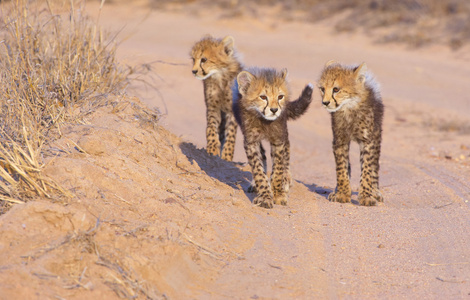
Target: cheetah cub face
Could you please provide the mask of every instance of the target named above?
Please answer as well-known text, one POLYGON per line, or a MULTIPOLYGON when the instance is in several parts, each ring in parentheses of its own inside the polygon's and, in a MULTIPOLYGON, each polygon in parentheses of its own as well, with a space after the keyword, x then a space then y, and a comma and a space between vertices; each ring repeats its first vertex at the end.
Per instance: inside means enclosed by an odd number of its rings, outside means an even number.
POLYGON ((286 81, 287 73, 287 69, 282 69, 281 74, 277 74, 271 78, 256 77, 256 72, 253 74, 247 71, 243 71, 237 76, 238 88, 239 91, 249 104, 247 109, 257 111, 265 120, 273 121, 277 119, 284 111, 288 98, 288 90, 286 81))
POLYGON ((322 106, 329 112, 335 112, 342 109, 346 109, 355 107, 360 102, 361 94, 364 89, 364 83, 366 80, 366 67, 361 65, 353 69, 345 69, 341 67, 341 65, 332 61, 327 64, 318 84, 318 86, 322 96, 322 106))
POLYGON ((204 80, 216 74, 219 74, 227 68, 233 59, 234 51, 234 40, 232 36, 228 36, 223 39, 219 40, 209 37, 205 38, 196 44, 192 49, 190 54, 193 61, 192 73, 197 79, 204 80))

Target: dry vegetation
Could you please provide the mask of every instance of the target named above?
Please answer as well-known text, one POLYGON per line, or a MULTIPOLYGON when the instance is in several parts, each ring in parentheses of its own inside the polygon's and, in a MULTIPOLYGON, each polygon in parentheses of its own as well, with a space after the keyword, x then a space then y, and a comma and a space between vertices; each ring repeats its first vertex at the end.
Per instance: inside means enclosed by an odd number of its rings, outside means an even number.
POLYGON ((66 122, 83 122, 83 117, 105 103, 108 95, 121 93, 128 83, 129 77, 133 70, 119 66, 115 60, 115 43, 113 37, 102 32, 93 21, 82 15, 72 6, 69 13, 63 15, 57 14, 49 1, 44 5, 24 0, 1 4, 0 61, 0 110, 0 214, 12 203, 21 203, 31 196, 52 197, 67 196, 67 192, 63 190, 56 184, 42 176, 43 158, 52 151, 48 146, 51 141, 61 135, 61 123, 66 122))
POLYGON ((457 119, 452 119, 432 118, 422 123, 426 127, 432 128, 434 130, 446 132, 455 132, 461 134, 466 134, 466 135, 470 134, 470 123, 467 121, 465 121, 457 119))
POLYGON ((379 42, 400 42, 416 47, 433 43, 446 44, 452 48, 457 49, 470 42, 470 2, 466 0, 401 0, 397 1, 389 0, 286 0, 279 1, 263 0, 254 2, 246 0, 221 0, 217 1, 203 0, 183 0, 171 1, 149 0, 156 7, 168 7, 175 4, 193 11, 209 6, 218 6, 224 10, 223 16, 241 16, 245 15, 255 17, 262 16, 265 12, 263 7, 276 5, 281 7, 281 17, 288 20, 316 22, 327 19, 333 19, 332 24, 337 32, 362 30, 369 34, 375 33, 374 38, 379 42))

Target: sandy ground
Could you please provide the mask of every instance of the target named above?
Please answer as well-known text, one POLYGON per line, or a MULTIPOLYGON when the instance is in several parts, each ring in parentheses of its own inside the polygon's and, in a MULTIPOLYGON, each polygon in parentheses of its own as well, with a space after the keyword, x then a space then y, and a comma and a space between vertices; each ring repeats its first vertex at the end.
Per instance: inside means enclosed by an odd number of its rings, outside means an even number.
MULTIPOLYGON (((0 218, 0 299, 112 299, 116 298, 223 299, 410 299, 469 299, 470 290, 470 135, 442 128, 470 126, 470 99, 466 91, 470 74, 470 59, 464 51, 452 52, 438 46, 412 50, 396 45, 376 45, 364 34, 334 34, 327 21, 317 24, 281 22, 274 18, 276 8, 256 20, 243 17, 221 19, 219 11, 190 12, 182 9, 149 12, 137 6, 107 5, 101 13, 100 22, 106 29, 122 29, 119 58, 130 65, 154 61, 153 83, 158 89, 130 88, 128 93, 137 95, 142 100, 127 98, 99 110, 83 125, 69 125, 64 128, 64 137, 53 145, 54 156, 48 158, 47 174, 77 195, 67 203, 39 200, 16 206, 0 218), (325 62, 332 59, 348 63, 366 62, 382 86, 382 95, 386 106, 380 176, 384 204, 374 207, 358 207, 359 160, 357 146, 351 147, 353 204, 329 203, 326 198, 335 185, 335 168, 331 145, 330 116, 321 108, 318 90, 314 95, 314 102, 305 116, 289 125, 292 173, 295 180, 287 207, 276 206, 271 211, 251 205, 254 195, 245 192, 251 178, 239 131, 234 164, 207 156, 205 150, 205 111, 201 82, 192 77, 189 53, 192 44, 208 33, 220 37, 231 34, 246 66, 288 67, 292 93, 297 94, 306 83, 316 81, 325 62), (165 115, 156 125, 145 106, 159 108, 165 115)), ((97 12, 97 6, 89 5, 90 11, 97 12)))

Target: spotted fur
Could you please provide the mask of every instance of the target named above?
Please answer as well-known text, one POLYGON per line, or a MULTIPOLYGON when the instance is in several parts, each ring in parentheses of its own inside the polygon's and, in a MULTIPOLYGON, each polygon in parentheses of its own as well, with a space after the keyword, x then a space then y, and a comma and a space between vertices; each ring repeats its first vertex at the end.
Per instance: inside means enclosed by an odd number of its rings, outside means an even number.
POLYGON ((287 126, 287 120, 298 118, 306 111, 311 101, 313 85, 309 84, 305 87, 300 97, 295 101, 291 102, 288 87, 286 80, 287 70, 283 69, 280 73, 272 69, 252 69, 242 72, 238 75, 234 85, 233 111, 244 135, 244 146, 248 161, 252 169, 253 183, 249 191, 258 192, 253 203, 266 208, 272 208, 274 204, 287 205, 288 194, 291 183, 291 177, 289 165, 290 149, 287 126), (271 155, 273 164, 271 177, 269 181, 266 172, 266 157, 260 141, 267 140, 271 146, 271 155))
POLYGON ((206 110, 207 127, 206 132, 207 148, 207 152, 212 155, 220 155, 223 160, 232 161, 234 155, 237 124, 232 111, 232 94, 231 87, 237 75, 242 69, 242 64, 238 61, 234 45, 234 39, 230 35, 222 39, 216 39, 210 36, 206 36, 195 44, 191 51, 191 57, 193 61, 193 65, 192 72, 195 77, 203 81, 206 110))
POLYGON ((351 140, 357 142, 360 147, 361 176, 359 194, 359 201, 361 205, 369 206, 376 205, 376 201, 384 202, 379 189, 379 160, 381 148, 382 124, 384 109, 378 86, 364 63, 358 66, 345 66, 335 62, 328 62, 324 69, 318 84, 322 97, 322 104, 331 115, 333 135, 333 150, 336 164, 337 186, 335 191, 328 196, 330 201, 345 203, 351 201, 350 174, 349 149, 351 140))

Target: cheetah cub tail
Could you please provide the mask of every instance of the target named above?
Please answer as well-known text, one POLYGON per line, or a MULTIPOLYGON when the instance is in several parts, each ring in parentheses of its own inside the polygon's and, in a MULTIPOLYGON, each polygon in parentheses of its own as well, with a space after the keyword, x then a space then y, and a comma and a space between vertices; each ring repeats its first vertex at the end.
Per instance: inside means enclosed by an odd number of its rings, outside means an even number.
POLYGON ((310 84, 306 85, 298 99, 294 101, 288 103, 287 108, 288 119, 296 119, 302 115, 306 112, 309 106, 312 101, 312 97, 313 89, 314 87, 312 83, 308 83, 310 84))

